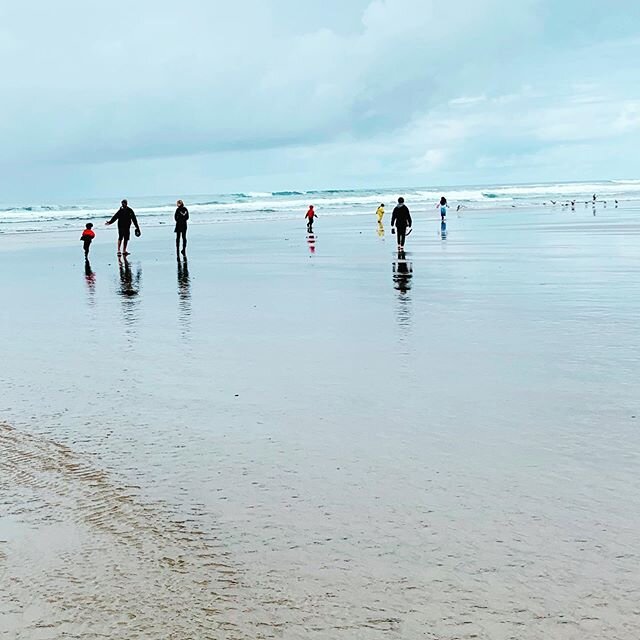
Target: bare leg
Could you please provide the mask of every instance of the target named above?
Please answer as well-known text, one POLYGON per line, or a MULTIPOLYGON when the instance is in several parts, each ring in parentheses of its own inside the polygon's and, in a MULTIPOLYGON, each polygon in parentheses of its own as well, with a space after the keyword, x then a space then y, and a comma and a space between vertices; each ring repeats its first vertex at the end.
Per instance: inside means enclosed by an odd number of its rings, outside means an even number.
POLYGON ((118 238, 117 247, 117 251, 119 255, 121 252, 121 247, 122 239, 120 238, 118 238))
POLYGON ((128 240, 124 239, 126 240, 123 240, 123 255, 127 255, 127 248, 128 240))

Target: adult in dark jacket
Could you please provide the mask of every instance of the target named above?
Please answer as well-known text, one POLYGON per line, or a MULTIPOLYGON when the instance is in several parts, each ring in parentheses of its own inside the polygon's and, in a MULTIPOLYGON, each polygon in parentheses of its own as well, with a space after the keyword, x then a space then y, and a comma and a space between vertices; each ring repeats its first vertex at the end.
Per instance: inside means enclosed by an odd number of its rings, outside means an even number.
POLYGON ((412 227, 412 219, 408 208, 404 203, 404 197, 398 197, 398 205, 394 208, 391 221, 391 226, 395 228, 397 236, 398 246, 398 250, 403 251, 407 228, 412 227))
POLYGON ((121 201, 121 207, 105 225, 110 225, 117 221, 118 225, 118 236, 117 249, 118 255, 130 255, 127 251, 127 247, 130 237, 130 228, 132 223, 135 227, 136 236, 140 235, 140 229, 134 211, 129 207, 126 199, 121 201), (121 251, 121 244, 122 246, 122 254, 121 251))
POLYGON ((187 222, 189 218, 189 213, 182 200, 178 200, 176 204, 177 206, 174 216, 175 223, 176 243, 176 253, 180 252, 179 251, 180 238, 182 237, 182 255, 186 256, 187 234, 187 222))

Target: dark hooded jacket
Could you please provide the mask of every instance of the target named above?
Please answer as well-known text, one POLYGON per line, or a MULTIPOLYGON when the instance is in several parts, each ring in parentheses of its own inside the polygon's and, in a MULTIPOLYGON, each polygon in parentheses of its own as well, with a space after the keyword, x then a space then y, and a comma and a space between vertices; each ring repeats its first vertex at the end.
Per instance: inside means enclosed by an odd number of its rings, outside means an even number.
POLYGON ((412 226, 412 221, 410 213, 408 207, 403 203, 399 204, 394 208, 391 221, 391 226, 395 226, 397 228, 406 228, 412 226))

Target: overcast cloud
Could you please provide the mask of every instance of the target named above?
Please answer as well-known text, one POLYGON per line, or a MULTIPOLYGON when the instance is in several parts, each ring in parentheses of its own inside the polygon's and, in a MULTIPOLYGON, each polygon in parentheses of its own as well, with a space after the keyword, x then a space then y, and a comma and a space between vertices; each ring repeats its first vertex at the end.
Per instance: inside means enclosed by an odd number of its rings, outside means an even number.
POLYGON ((237 0, 228 3, 215 0, 26 1, 0 5, 0 64, 4 90, 0 108, 1 157, 0 164, 0 199, 63 198, 121 194, 208 193, 242 190, 416 185, 638 177, 640 130, 640 9, 635 1, 481 0, 237 0))

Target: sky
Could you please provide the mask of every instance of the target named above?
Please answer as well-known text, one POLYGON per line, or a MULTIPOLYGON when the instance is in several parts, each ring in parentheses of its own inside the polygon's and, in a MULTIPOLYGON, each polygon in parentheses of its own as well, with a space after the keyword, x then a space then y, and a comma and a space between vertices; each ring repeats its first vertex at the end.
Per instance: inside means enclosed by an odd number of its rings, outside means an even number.
POLYGON ((23 0, 0 3, 0 65, 3 93, 0 103, 0 200, 65 199, 130 195, 194 194, 301 189, 386 187, 640 178, 640 4, 635 0, 350 0, 102 0, 23 0))

